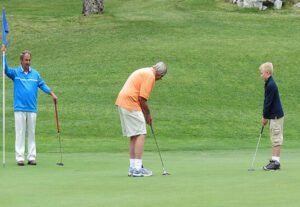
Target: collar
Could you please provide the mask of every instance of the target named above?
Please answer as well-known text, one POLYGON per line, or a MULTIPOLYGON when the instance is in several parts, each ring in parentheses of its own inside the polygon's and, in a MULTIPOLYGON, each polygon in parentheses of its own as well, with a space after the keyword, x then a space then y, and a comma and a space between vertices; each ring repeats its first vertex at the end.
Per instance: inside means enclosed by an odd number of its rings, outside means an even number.
POLYGON ((151 67, 152 70, 154 75, 156 75, 157 71, 154 67, 151 67))
MULTIPOLYGON (((21 67, 23 74, 25 72, 21 64, 20 68, 21 67)), ((31 67, 29 67, 29 69, 28 73, 32 71, 31 67)))
POLYGON ((272 76, 271 76, 266 80, 265 85, 267 85, 269 83, 272 78, 272 76))

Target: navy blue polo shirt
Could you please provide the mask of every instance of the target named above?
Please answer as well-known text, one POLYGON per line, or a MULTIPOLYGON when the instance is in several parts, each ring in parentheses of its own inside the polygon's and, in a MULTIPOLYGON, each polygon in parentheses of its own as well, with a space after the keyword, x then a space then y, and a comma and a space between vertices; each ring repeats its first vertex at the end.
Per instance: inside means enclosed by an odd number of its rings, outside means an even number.
POLYGON ((265 96, 264 100, 263 117, 266 119, 273 119, 280 118, 284 116, 284 114, 281 103, 279 93, 278 88, 272 76, 270 76, 268 80, 265 83, 265 92, 264 96, 265 96))

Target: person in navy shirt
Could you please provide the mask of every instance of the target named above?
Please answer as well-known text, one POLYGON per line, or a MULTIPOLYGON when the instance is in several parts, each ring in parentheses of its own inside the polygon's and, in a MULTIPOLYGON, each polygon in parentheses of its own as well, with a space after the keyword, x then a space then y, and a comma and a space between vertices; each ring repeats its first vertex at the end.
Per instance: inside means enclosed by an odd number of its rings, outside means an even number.
MULTIPOLYGON (((27 128, 28 138, 28 152, 27 159, 29 165, 36 165, 36 151, 35 134, 37 111, 37 107, 38 87, 44 92, 52 96, 55 103, 57 101, 57 97, 54 93, 46 84, 38 72, 34 69, 30 67, 31 59, 31 55, 30 51, 26 50, 21 53, 20 58, 21 63, 20 67, 16 68, 10 68, 5 60, 5 74, 13 81, 14 89, 14 106, 15 128, 15 153, 17 165, 21 166, 25 166, 25 134, 27 128)), ((7 50, 3 44, 2 47, 2 51, 4 52, 7 50)))
POLYGON ((280 149, 283 142, 283 130, 284 114, 281 103, 278 88, 272 76, 273 72, 273 64, 269 62, 262 64, 259 68, 261 74, 261 78, 265 81, 265 85, 264 102, 262 119, 261 120, 262 126, 265 126, 269 119, 270 129, 270 138, 272 145, 272 158, 267 165, 262 168, 265 170, 280 170, 280 149))

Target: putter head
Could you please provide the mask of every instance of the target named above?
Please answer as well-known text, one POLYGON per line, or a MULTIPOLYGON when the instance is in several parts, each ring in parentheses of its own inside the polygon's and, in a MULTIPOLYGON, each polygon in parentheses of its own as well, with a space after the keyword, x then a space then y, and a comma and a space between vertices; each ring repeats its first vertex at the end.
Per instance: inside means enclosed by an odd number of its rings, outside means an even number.
POLYGON ((63 166, 65 165, 61 162, 55 164, 59 166, 63 166))
POLYGON ((249 171, 255 171, 255 169, 254 168, 250 168, 250 169, 247 170, 249 171))
POLYGON ((165 169, 162 174, 162 175, 166 176, 171 174, 169 173, 168 173, 165 169))

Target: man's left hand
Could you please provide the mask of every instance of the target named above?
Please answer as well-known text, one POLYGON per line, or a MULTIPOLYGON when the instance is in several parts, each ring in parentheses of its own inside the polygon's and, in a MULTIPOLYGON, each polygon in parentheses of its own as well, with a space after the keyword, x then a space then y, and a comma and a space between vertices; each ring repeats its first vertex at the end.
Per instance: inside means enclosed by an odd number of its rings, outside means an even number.
POLYGON ((50 94, 52 97, 55 104, 57 103, 58 97, 53 93, 55 92, 51 92, 50 94))

